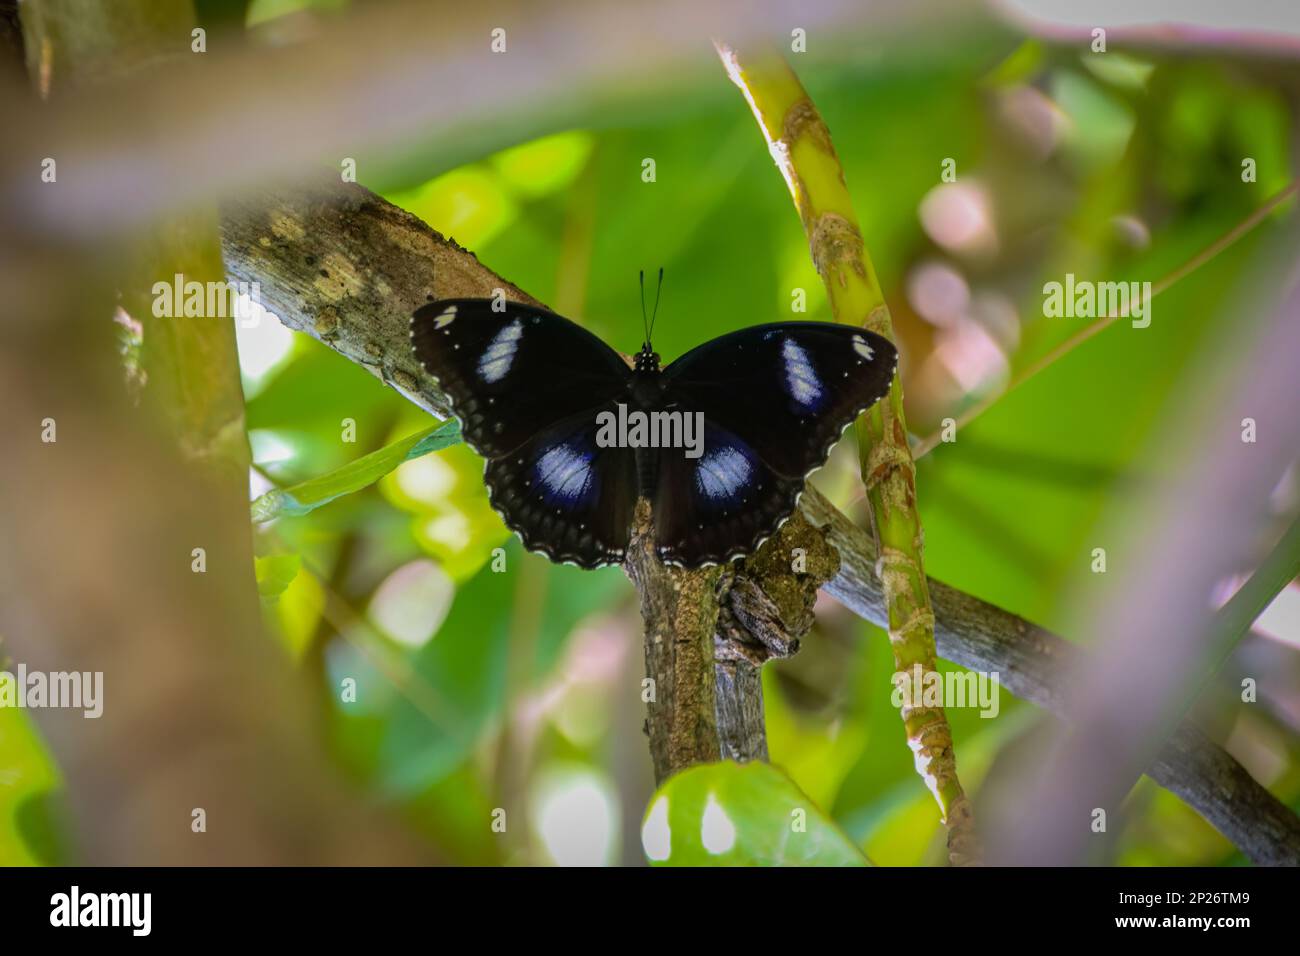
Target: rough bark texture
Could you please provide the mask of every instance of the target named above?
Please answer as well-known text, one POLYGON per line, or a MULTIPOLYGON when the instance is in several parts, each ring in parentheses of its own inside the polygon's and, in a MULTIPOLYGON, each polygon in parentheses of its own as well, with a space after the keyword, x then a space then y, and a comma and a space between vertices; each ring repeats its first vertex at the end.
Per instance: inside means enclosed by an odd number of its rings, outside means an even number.
POLYGON ((813 608, 818 588, 833 577, 839 567, 839 557, 820 531, 797 512, 753 555, 731 565, 719 575, 717 587, 718 613, 713 639, 717 721, 722 757, 738 761, 767 759, 761 676, 761 667, 767 660, 792 656, 814 622, 813 608))
POLYGON ((444 418, 450 414, 445 399, 421 368, 409 346, 410 315, 418 306, 438 298, 488 296, 500 288, 510 300, 541 304, 482 265, 474 256, 418 219, 360 187, 342 183, 337 174, 322 173, 307 177, 304 185, 291 190, 251 190, 222 203, 223 249, 230 275, 242 281, 259 283, 262 304, 280 317, 283 324, 313 336, 371 372, 417 404, 444 418))
MULTIPOLYGON (((359 186, 323 182, 304 193, 279 193, 224 206, 223 245, 228 269, 234 278, 261 282, 263 299, 286 324, 310 334, 380 375, 415 403, 435 413, 446 409, 442 396, 410 358, 406 320, 410 309, 431 294, 450 294, 442 281, 459 282, 457 294, 481 294, 504 281, 418 220, 391 207, 359 186), (366 264, 367 278, 357 288, 374 290, 365 295, 329 295, 317 285, 321 249, 366 264), (283 211, 302 231, 288 251, 268 228, 274 208, 283 211), (367 223, 384 224, 382 245, 366 245, 367 223), (377 301, 381 281, 388 286, 391 301, 377 301), (333 310, 328 323, 313 321, 326 307, 333 310), (397 381, 398 371, 411 375, 412 382, 397 381)), ((1157 782, 1178 794, 1257 863, 1300 863, 1300 820, 1254 780, 1238 762, 1185 721, 1148 772, 1157 782)), ((998 672, 1008 691, 1064 716, 1063 668, 1078 651, 1063 639, 1008 612, 930 579, 938 651, 945 658, 975 669, 998 672)), ((888 624, 873 539, 810 487, 800 503, 803 516, 813 528, 826 528, 825 541, 838 554, 839 568, 824 589, 860 616, 882 628, 888 624)), ((717 733, 758 757, 761 707, 749 694, 758 687, 727 652, 715 666, 711 721, 716 725, 720 714, 737 715, 737 723, 717 733)), ((733 581, 725 605, 739 605, 756 622, 770 616, 769 601, 781 607, 780 574, 760 584, 761 597, 733 581)), ((651 595, 652 608, 668 607, 671 577, 653 568, 644 581, 654 580, 659 593, 651 595)), ((718 631, 732 641, 726 618, 718 631)), ((695 726, 707 726, 710 720, 697 715, 695 726)), ((701 709, 710 694, 696 697, 701 709)), ((703 634, 707 613, 697 621, 703 634)))
POLYGON ((719 760, 721 754, 717 710, 719 695, 714 688, 713 636, 719 609, 714 587, 719 571, 694 572, 665 566, 656 558, 649 506, 644 499, 638 503, 636 527, 625 565, 629 576, 639 593, 645 630, 646 669, 649 680, 647 731, 657 784, 686 766, 719 760))

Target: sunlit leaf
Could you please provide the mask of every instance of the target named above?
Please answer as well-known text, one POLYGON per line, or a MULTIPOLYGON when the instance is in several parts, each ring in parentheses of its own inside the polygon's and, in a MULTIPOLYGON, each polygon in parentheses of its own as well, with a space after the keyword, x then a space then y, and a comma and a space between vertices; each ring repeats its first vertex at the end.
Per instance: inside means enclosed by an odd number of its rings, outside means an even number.
POLYGON ((50 837, 49 827, 33 825, 39 821, 49 821, 49 815, 42 816, 40 811, 47 807, 46 798, 60 783, 58 771, 26 710, 4 706, 0 711, 0 866, 22 866, 54 862, 47 849, 60 841, 50 837))
POLYGON ((411 514, 410 533, 422 550, 434 557, 445 572, 455 582, 467 581, 490 559, 494 550, 503 544, 511 534, 490 504, 483 479, 483 460, 462 444, 437 455, 407 461, 379 483, 380 492, 396 507, 411 514))
POLYGON ((316 630, 325 605, 325 594, 320 579, 305 569, 297 574, 280 595, 274 606, 274 618, 281 638, 295 661, 300 658, 309 645, 316 630))
POLYGON ((471 248, 480 246, 507 228, 518 216, 519 209, 496 172, 480 164, 460 168, 438 177, 413 190, 390 194, 386 198, 430 223, 437 223, 440 230, 471 248))
POLYGON ((1106 56, 1084 54, 1080 56, 1080 61, 1089 71, 1102 80, 1119 87, 1137 90, 1144 89, 1151 74, 1155 68, 1154 64, 1118 51, 1108 51, 1106 56))
POLYGON ((690 866, 747 865, 791 865, 865 866, 870 862, 785 774, 765 763, 740 764, 726 762, 695 767, 671 778, 652 798, 642 828, 643 847, 652 865, 690 866))
POLYGON ((276 601, 296 577, 301 567, 301 557, 296 554, 279 554, 255 558, 255 571, 259 594, 264 601, 276 601))
POLYGON ((609 604, 611 597, 629 586, 617 567, 591 571, 551 564, 539 556, 525 554, 513 537, 501 552, 502 564, 489 564, 458 588, 451 610, 434 637, 420 648, 414 659, 415 676, 441 703, 437 721, 403 698, 394 709, 382 756, 388 786, 399 792, 421 791, 458 767, 507 704, 507 667, 511 654, 529 653, 522 669, 533 680, 553 669, 579 621, 609 604), (520 601, 526 601, 527 614, 519 614, 520 601))
POLYGON ((497 153, 490 161, 505 182, 519 194, 530 197, 542 196, 568 186, 577 175, 590 154, 593 140, 590 134, 582 131, 571 131, 541 138, 497 153))

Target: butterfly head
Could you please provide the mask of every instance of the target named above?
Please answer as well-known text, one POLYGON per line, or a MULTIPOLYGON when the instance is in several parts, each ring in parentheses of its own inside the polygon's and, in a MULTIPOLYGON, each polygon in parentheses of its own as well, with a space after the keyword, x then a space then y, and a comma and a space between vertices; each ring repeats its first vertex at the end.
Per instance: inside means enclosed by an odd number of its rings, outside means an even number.
POLYGON ((635 356, 635 371, 646 373, 656 373, 660 371, 660 355, 653 350, 648 340, 635 356))

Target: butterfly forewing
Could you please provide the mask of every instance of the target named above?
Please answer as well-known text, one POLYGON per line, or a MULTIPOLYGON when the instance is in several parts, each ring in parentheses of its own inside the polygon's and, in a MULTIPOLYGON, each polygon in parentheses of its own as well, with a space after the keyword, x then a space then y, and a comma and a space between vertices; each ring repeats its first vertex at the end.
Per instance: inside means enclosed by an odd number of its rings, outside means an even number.
POLYGON ((829 323, 789 322, 755 326, 719 337, 685 354, 665 369, 670 398, 684 409, 704 411, 707 419, 745 441, 769 467, 785 477, 802 479, 825 462, 830 450, 848 424, 888 392, 896 368, 897 350, 887 339, 860 328, 829 323))
POLYGON ((666 400, 675 408, 705 414, 705 440, 698 460, 668 451, 661 458, 654 510, 659 554, 667 562, 689 566, 722 562, 753 551, 793 513, 807 476, 824 464, 835 441, 857 416, 889 392, 898 353, 888 340, 862 329, 824 323, 793 322, 756 326, 717 338, 687 353, 666 369, 666 400))
POLYGON ((488 459, 504 455, 556 422, 589 408, 594 413, 625 387, 631 371, 617 353, 589 331, 545 309, 505 301, 502 311, 494 311, 491 299, 451 299, 431 303, 414 312, 410 335, 417 358, 449 397, 469 445, 488 459))

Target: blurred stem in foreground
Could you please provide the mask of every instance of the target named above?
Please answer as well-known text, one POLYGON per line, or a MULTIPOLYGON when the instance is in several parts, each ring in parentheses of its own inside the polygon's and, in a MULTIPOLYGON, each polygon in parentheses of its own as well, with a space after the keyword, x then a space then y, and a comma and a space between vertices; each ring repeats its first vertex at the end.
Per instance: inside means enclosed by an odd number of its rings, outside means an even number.
MULTIPOLYGON (((128 249, 121 280, 122 308, 141 327, 144 397, 169 422, 185 457, 206 467, 233 494, 245 500, 250 457, 244 425, 244 404, 232 317, 157 317, 153 314, 151 290, 155 281, 171 283, 174 275, 203 283, 225 281, 216 208, 200 208, 150 225, 148 232, 128 249)), ((47 99, 80 87, 114 79, 124 72, 189 56, 194 17, 190 2, 155 4, 139 0, 35 0, 24 5, 22 20, 29 72, 40 96, 47 99)), ((250 536, 248 582, 252 587, 250 536)))
POLYGON ((1176 716, 1181 717, 1223 666, 1233 651, 1257 619, 1288 584, 1300 574, 1300 517, 1297 517, 1262 563, 1218 612, 1207 645, 1208 654, 1203 671, 1185 699, 1189 702, 1176 716))
MULTIPOLYGON (((247 497, 248 455, 231 317, 154 318, 149 303, 150 284, 182 270, 205 281, 225 279, 211 212, 159 224, 144 243, 107 235, 94 244, 13 243, 27 270, 53 277, 38 296, 17 296, 0 332, 0 435, 32 435, 31 422, 57 419, 57 442, 15 439, 6 445, 6 496, 0 497, 0 539, 11 545, 0 558, 0 616, 18 657, 37 669, 101 672, 106 690, 103 719, 86 721, 76 709, 46 707, 35 715, 63 774, 76 862, 92 865, 320 865, 422 862, 428 855, 404 830, 358 799, 313 739, 303 689, 282 649, 265 639, 254 580, 247 497), (143 409, 128 398, 111 322, 115 291, 134 318, 117 317, 143 337, 143 409)), ((57 99, 68 89, 174 57, 189 57, 190 4, 150 4, 140 0, 31 0, 20 11, 36 89, 57 99)), ((113 180, 113 170, 60 154, 57 181, 42 185, 51 198, 73 182, 113 180)), ((151 114, 150 129, 168 129, 173 115, 151 114)), ((158 197, 137 197, 147 207, 158 197)))
MULTIPOLYGON (((890 314, 861 235, 843 173, 827 127, 787 61, 775 51, 763 51, 752 57, 721 43, 715 44, 729 75, 745 95, 794 200, 837 321, 862 326, 894 340, 890 314)), ((897 671, 911 674, 917 664, 928 674, 935 671, 936 655, 933 615, 922 558, 922 530, 916 505, 915 468, 907 438, 901 382, 897 374, 888 396, 857 421, 862 477, 879 539, 880 567, 888 609, 889 634, 897 671)), ((943 708, 904 704, 902 715, 917 770, 938 801, 948 832, 949 860, 956 865, 978 863, 981 855, 970 803, 958 779, 951 731, 943 708)))

